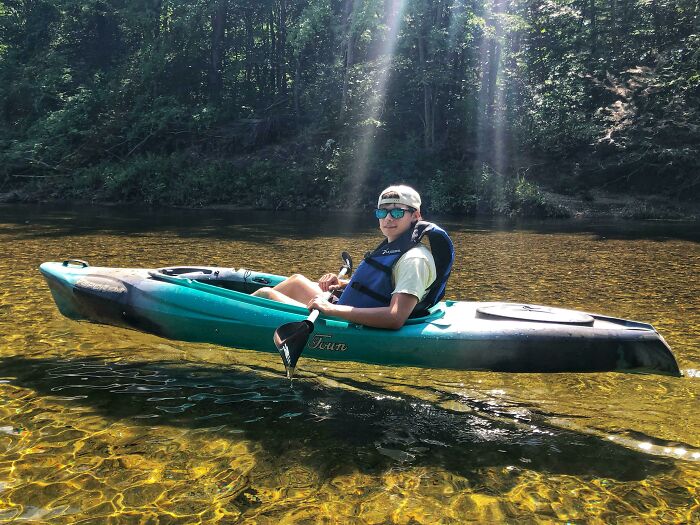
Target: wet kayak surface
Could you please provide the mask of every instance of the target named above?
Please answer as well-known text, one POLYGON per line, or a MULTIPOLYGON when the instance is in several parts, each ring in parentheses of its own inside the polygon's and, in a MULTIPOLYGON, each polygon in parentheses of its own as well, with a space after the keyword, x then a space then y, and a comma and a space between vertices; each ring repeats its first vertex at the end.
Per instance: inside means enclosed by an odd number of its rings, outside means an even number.
POLYGON ((698 521, 697 487, 700 483, 700 426, 697 401, 700 391, 700 235, 696 224, 622 221, 517 223, 430 218, 447 228, 454 240, 458 259, 445 298, 542 304, 605 314, 651 323, 672 347, 684 378, 619 374, 514 374, 424 369, 305 359, 296 379, 289 384, 278 355, 163 339, 123 329, 72 321, 60 315, 37 268, 42 261, 81 258, 95 265, 155 268, 180 264, 254 268, 285 275, 298 272, 314 276, 336 269, 343 249, 358 258, 379 240, 374 222, 358 215, 207 211, 143 211, 119 207, 78 209, 32 206, 1 206, 0 213, 3 283, 0 289, 0 451, 0 519, 62 523, 167 517, 174 523, 334 523, 415 523, 616 522, 672 523, 698 521))

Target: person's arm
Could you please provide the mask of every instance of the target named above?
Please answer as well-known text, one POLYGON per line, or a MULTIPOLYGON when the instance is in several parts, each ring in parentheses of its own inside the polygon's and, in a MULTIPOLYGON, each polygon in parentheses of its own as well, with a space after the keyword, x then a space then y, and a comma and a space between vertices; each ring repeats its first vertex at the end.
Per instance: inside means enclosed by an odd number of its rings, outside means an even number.
POLYGON ((412 295, 404 293, 394 293, 389 306, 383 307, 363 308, 344 305, 332 304, 318 296, 311 300, 308 305, 308 309, 317 309, 323 314, 340 318, 350 322, 372 327, 397 330, 402 327, 412 312, 418 302, 418 298, 412 295))

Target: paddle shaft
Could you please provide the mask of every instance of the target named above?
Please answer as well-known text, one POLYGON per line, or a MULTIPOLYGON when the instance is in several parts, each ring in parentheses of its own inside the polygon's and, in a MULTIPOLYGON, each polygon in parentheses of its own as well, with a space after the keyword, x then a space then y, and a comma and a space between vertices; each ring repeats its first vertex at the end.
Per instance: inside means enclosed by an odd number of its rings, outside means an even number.
MULTIPOLYGON (((317 309, 313 309, 305 321, 288 323, 281 325, 275 332, 273 336, 273 341, 281 356, 284 364, 287 371, 287 375, 290 380, 293 376, 296 364, 308 340, 309 336, 314 329, 314 323, 321 312, 317 309)), ((351 271, 352 266, 352 262, 347 252, 343 252, 342 258, 346 264, 342 267, 338 275, 338 280, 351 271)), ((328 300, 333 292, 329 290, 321 295, 324 300, 328 300)))

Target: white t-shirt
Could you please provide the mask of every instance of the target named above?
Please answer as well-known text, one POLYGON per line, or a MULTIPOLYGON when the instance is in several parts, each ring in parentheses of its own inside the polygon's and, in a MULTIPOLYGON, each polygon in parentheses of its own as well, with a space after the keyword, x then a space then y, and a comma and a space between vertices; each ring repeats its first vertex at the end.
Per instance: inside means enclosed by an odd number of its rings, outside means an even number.
POLYGON ((397 262, 393 267, 392 278, 394 285, 394 289, 392 295, 398 293, 405 293, 417 297, 419 301, 425 297, 428 287, 436 280, 436 269, 434 259, 429 249, 423 243, 405 253, 397 262))

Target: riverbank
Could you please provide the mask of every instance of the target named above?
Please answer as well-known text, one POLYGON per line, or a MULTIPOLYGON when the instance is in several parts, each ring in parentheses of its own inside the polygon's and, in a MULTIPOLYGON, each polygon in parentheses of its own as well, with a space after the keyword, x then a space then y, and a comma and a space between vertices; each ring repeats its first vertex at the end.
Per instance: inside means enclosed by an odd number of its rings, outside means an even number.
POLYGON ((658 196, 644 197, 604 192, 599 190, 594 190, 584 196, 576 197, 548 192, 544 192, 549 200, 566 209, 572 218, 601 218, 605 217, 641 220, 698 220, 700 216, 700 205, 688 202, 680 202, 658 196))

